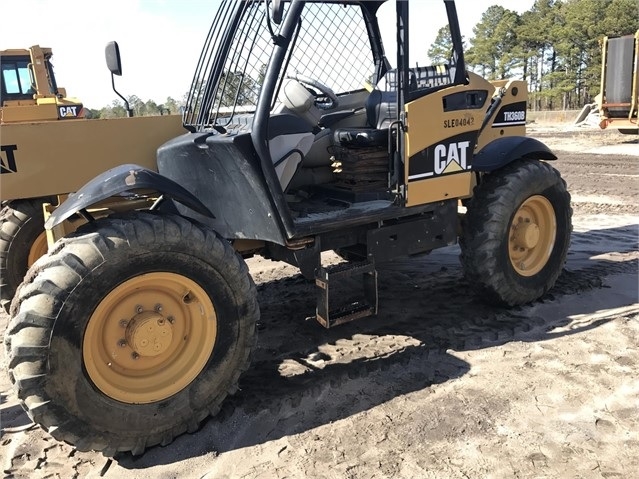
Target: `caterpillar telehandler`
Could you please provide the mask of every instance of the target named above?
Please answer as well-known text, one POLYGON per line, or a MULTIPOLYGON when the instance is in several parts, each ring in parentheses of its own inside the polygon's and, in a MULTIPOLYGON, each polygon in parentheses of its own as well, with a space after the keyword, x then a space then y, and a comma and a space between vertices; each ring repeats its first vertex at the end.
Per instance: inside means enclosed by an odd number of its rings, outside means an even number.
MULTIPOLYGON (((151 168, 155 168, 155 153, 158 145, 184 132, 179 115, 113 119, 89 119, 79 99, 67 98, 65 89, 58 87, 51 62, 52 50, 35 45, 28 49, 4 50, 0 52, 0 60, 2 68, 0 122, 0 197, 2 204, 0 215, 0 304, 7 310, 15 292, 28 268, 48 249, 44 225, 43 204, 58 204, 61 197, 78 189, 91 178, 108 168, 133 161, 151 168)), ((114 58, 120 54, 117 44, 113 42, 107 46, 107 57, 114 58)), ((82 220, 73 221, 76 227, 82 220)))
POLYGON ((459 243, 468 286, 485 300, 504 305, 520 305, 534 301, 551 289, 563 268, 571 236, 571 199, 561 175, 548 163, 557 158, 545 144, 525 136, 527 84, 518 80, 487 81, 466 69, 455 3, 443 0, 454 47, 446 65, 411 67, 410 51, 427 47, 408 43, 410 28, 424 28, 427 19, 409 16, 409 1, 281 1, 233 0, 221 2, 198 62, 183 118, 186 133, 163 144, 157 151, 157 172, 134 163, 113 168, 91 180, 52 212, 45 223, 56 243, 30 269, 11 306, 11 320, 5 339, 11 380, 28 415, 58 439, 74 444, 80 450, 98 450, 109 456, 124 450, 138 455, 150 446, 170 443, 177 435, 194 430, 205 417, 217 414, 225 398, 236 390, 241 373, 249 368, 260 316, 256 289, 244 259, 255 254, 294 265, 317 287, 317 321, 327 328, 378 312, 376 264, 459 243), (92 219, 85 211, 126 193, 158 198, 150 208, 92 219), (395 66, 386 57, 379 22, 390 17, 396 22, 395 66), (362 280, 358 298, 344 302, 340 283, 362 280), (321 252, 335 250, 349 261, 330 267, 322 263, 321 252), (64 234, 64 222, 80 213, 89 219, 72 234, 64 234))

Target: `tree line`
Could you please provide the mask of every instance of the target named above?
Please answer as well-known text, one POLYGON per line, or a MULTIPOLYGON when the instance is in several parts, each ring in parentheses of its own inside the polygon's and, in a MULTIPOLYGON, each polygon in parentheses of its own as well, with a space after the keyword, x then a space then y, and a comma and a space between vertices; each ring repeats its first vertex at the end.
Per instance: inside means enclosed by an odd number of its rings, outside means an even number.
MULTIPOLYGON (((233 73, 222 73, 221 86, 217 91, 213 104, 222 107, 231 107, 235 105, 256 105, 259 93, 259 88, 263 81, 267 65, 262 65, 257 74, 258 78, 254 80, 248 75, 233 73)), ((130 107, 133 112, 133 116, 149 116, 171 114, 181 114, 188 97, 188 92, 180 102, 169 96, 164 103, 158 104, 152 100, 144 101, 134 95, 127 98, 130 107)), ((127 116, 127 111, 122 101, 114 100, 111 105, 98 110, 89 109, 91 118, 114 118, 127 116)), ((204 93, 204 86, 200 80, 195 85, 195 96, 201 98, 204 93)))
MULTIPOLYGON (((151 116, 171 114, 181 114, 183 102, 176 100, 169 96, 164 103, 159 104, 152 100, 143 101, 135 95, 127 97, 129 105, 133 112, 133 116, 151 116)), ((126 117, 127 113, 126 109, 122 101, 118 100, 114 100, 111 104, 100 109, 89 109, 91 118, 111 118, 126 117)))
MULTIPOLYGON (((465 57, 468 68, 490 80, 510 78, 519 78, 527 81, 529 85, 530 108, 535 110, 550 109, 578 109, 593 101, 600 89, 602 56, 601 43, 604 36, 615 37, 634 34, 639 28, 639 0, 536 0, 531 8, 521 14, 495 4, 486 10, 473 30, 473 36, 467 42, 465 57)), ((446 61, 453 45, 446 25, 439 30, 436 40, 427 53, 434 64, 446 61)))

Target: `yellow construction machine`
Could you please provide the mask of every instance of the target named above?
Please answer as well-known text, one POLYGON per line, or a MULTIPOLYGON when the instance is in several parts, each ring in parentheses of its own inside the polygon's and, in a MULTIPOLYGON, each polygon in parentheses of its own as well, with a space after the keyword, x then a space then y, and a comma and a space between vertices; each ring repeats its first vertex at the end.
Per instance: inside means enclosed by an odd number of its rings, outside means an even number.
MULTIPOLYGON (((108 119, 88 119, 81 101, 67 97, 65 89, 58 87, 51 62, 52 50, 35 45, 28 49, 1 50, 2 78, 2 107, 0 111, 0 198, 2 205, 0 216, 0 302, 6 310, 28 267, 47 251, 47 241, 44 227, 43 204, 55 205, 69 193, 77 190, 86 182, 104 170, 124 163, 137 162, 155 169, 156 148, 165 141, 183 132, 180 115, 108 119)), ((112 75, 121 75, 118 44, 112 41, 105 50, 112 75)), ((74 224, 66 225, 70 230, 83 221, 79 216, 74 224)))
POLYGON ((432 23, 405 0, 372 1, 228 0, 220 3, 196 69, 182 119, 187 132, 160 146, 153 169, 135 162, 103 171, 52 211, 45 224, 54 242, 48 254, 32 265, 11 306, 11 322, 5 341, 11 378, 25 411, 57 439, 110 455, 126 450, 138 455, 151 445, 165 445, 219 411, 225 398, 238 389, 239 376, 249 368, 260 316, 257 290, 245 260, 254 254, 293 265, 316 287, 316 319, 325 328, 378 314, 377 265, 458 244, 466 281, 459 282, 459 292, 508 307, 534 302, 553 287, 564 266, 572 232, 571 199, 564 180, 551 163, 558 157, 541 141, 526 136, 527 84, 519 79, 491 82, 467 70, 454 0, 427 3, 447 16, 453 45, 446 65, 416 65, 409 52, 423 50, 425 45, 409 45, 409 29, 422 29, 432 23), (157 198, 149 209, 97 216, 86 213, 106 201, 117 201, 124 195, 157 198), (323 251, 336 250, 351 261, 335 266, 323 263, 323 251), (389 46, 382 37, 380 23, 390 20, 397 28, 389 46), (65 224, 81 215, 87 222, 71 234, 65 233, 65 224), (357 297, 344 294, 346 282, 362 285, 357 297))
POLYGON ((602 61, 600 91, 595 98, 595 102, 584 107, 577 116, 576 123, 586 122, 591 114, 597 117, 596 121, 601 129, 614 128, 625 134, 639 134, 638 116, 639 108, 639 29, 635 34, 617 37, 604 37, 602 41, 602 61))
MULTIPOLYGON (((85 117, 85 111, 81 102, 74 98, 67 98, 65 89, 57 85, 51 61, 52 49, 35 45, 27 49, 9 49, 0 51, 0 60, 2 75, 2 81, 0 112, 0 121, 3 125, 9 123, 76 119, 85 117)), ((2 166, 2 173, 15 167, 14 163, 7 160, 13 156, 9 154, 2 166)))

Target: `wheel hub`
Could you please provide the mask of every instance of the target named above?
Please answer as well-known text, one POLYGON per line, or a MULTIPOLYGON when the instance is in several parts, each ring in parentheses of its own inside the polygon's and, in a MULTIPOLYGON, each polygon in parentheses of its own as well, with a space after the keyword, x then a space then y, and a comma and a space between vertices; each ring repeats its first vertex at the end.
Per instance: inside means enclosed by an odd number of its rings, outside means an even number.
POLYGON ((83 347, 83 360, 88 374, 94 385, 108 397, 130 404, 143 404, 162 400, 183 390, 204 368, 213 351, 217 333, 217 317, 212 301, 204 289, 192 279, 175 273, 165 272, 150 272, 128 279, 106 294, 96 307, 89 320, 84 334, 83 347))
POLYGON ((151 311, 144 311, 133 318, 128 324, 126 331, 126 342, 135 352, 144 357, 152 357, 160 355, 168 349, 171 344, 173 337, 173 329, 171 323, 159 313, 151 311))
POLYGON ((515 229, 515 243, 517 247, 522 248, 529 249, 533 248, 539 243, 540 233, 538 225, 534 223, 524 223, 519 225, 515 229))
POLYGON ((554 209, 551 203, 545 196, 535 195, 527 199, 514 214, 510 227, 508 251, 511 263, 517 273, 523 276, 533 276, 542 270, 550 258, 556 238, 557 223, 554 209))

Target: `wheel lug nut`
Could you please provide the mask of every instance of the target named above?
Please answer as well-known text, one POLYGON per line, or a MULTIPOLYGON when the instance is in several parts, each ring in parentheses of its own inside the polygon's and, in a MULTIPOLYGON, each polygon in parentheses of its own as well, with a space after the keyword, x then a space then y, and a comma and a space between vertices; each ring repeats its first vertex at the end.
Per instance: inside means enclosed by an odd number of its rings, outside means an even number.
POLYGON ((138 314, 143 312, 143 307, 141 305, 137 305, 135 308, 135 309, 138 314))
POLYGON ((137 352, 133 352, 131 356, 133 360, 137 360, 139 358, 139 354, 137 352))
POLYGON ((124 339, 122 339, 118 341, 118 346, 123 348, 126 347, 127 343, 128 342, 124 339))
POLYGON ((167 319, 169 322, 169 323, 173 324, 175 320, 176 319, 172 316, 168 316, 167 319))
POLYGON ((157 312, 161 312, 162 310, 162 305, 160 304, 156 304, 155 307, 155 311, 157 312))
POLYGON ((128 321, 124 319, 122 320, 120 320, 119 324, 122 328, 126 328, 128 325, 128 321))

